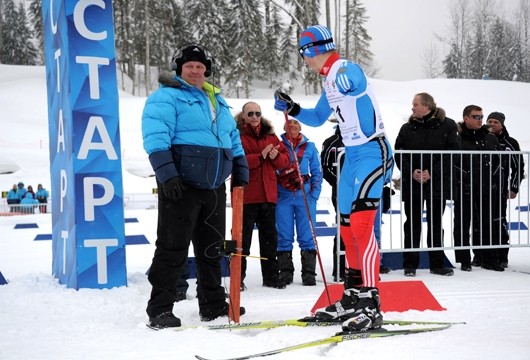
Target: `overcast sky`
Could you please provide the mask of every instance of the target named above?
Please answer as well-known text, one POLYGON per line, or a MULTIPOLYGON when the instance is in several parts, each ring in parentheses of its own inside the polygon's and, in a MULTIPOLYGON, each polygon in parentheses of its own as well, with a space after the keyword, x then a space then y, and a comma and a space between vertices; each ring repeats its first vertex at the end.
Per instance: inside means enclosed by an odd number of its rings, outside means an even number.
MULTIPOLYGON (((366 14, 369 18, 366 25, 369 34, 372 38, 371 49, 375 56, 376 65, 380 68, 377 78, 388 80, 410 80, 424 78, 421 56, 424 51, 430 47, 431 42, 439 47, 438 53, 440 57, 445 56, 446 51, 435 38, 434 33, 447 37, 450 20, 450 8, 451 0, 364 0, 363 3, 367 10, 366 14)), ((509 14, 516 7, 519 1, 513 0, 499 0, 496 2, 506 9, 504 13, 509 14)))

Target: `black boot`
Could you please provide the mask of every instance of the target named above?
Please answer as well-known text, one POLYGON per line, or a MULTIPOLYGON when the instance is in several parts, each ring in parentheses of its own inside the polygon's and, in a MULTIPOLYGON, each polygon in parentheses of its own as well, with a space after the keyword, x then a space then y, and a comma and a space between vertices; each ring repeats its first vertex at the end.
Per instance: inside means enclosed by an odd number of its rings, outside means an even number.
POLYGON ((291 284, 293 283, 294 269, 294 265, 292 259, 292 251, 278 251, 277 256, 279 268, 279 279, 287 285, 291 284))
POLYGON ((301 251, 302 275, 302 282, 303 286, 316 286, 316 277, 315 279, 316 273, 315 271, 316 267, 316 250, 307 250, 305 251, 301 251))
POLYGON ((340 301, 325 308, 317 310, 315 313, 316 318, 323 321, 344 321, 352 317, 357 309, 356 305, 359 300, 358 293, 359 295, 362 284, 362 275, 360 270, 356 269, 348 269, 345 270, 345 275, 344 292, 340 301))
POLYGON ((342 326, 344 331, 363 331, 380 329, 383 323, 383 317, 380 310, 380 296, 377 288, 363 287, 357 295, 359 299, 355 305, 355 310, 348 320, 343 322, 342 326))

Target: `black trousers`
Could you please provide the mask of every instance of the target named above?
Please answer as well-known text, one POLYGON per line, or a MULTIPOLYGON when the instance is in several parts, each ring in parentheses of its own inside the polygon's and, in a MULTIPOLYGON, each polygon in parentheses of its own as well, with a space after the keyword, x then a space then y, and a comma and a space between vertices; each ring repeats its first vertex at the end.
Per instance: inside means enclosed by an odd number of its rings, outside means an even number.
POLYGON ((206 312, 224 306, 225 300, 225 292, 221 284, 221 268, 219 250, 225 238, 226 222, 226 193, 224 184, 215 190, 204 190, 189 188, 184 191, 182 198, 176 202, 166 199, 159 184, 159 198, 157 236, 156 247, 148 278, 152 286, 151 296, 146 309, 148 316, 153 317, 164 312, 171 311, 176 297, 176 288, 183 271, 187 269, 186 265, 190 240, 193 244, 197 271, 197 294, 200 312, 206 312))
MULTIPOLYGON (((501 245, 509 245, 509 232, 508 227, 507 216, 508 198, 505 190, 501 197, 501 235, 500 237, 501 245)), ((508 258, 509 248, 502 248, 498 250, 499 262, 504 262, 508 263, 508 258)))
MULTIPOLYGON (((409 198, 405 199, 404 203, 404 207, 406 218, 404 225, 404 244, 406 249, 415 248, 420 248, 420 244, 422 236, 423 210, 425 204, 427 223, 427 244, 429 248, 438 248, 442 246, 443 238, 443 232, 442 219, 445 209, 446 198, 433 198, 413 195, 409 198)), ((403 252, 403 267, 408 268, 417 269, 419 265, 420 253, 416 251, 414 252, 403 252)), ((444 263, 444 252, 441 250, 428 251, 431 269, 443 267, 444 263)))
MULTIPOLYGON (((268 260, 260 259, 263 282, 269 282, 278 280, 279 270, 277 256, 278 236, 276 226, 276 205, 273 203, 259 203, 255 204, 245 204, 243 211, 243 246, 242 255, 249 255, 254 227, 255 224, 258 229, 260 256, 268 260)), ((241 278, 243 282, 246 275, 247 261, 246 257, 242 257, 242 274, 241 278)))
MULTIPOLYGON (((454 201, 454 237, 455 247, 474 245, 474 254, 480 256, 482 260, 482 264, 493 265, 498 264, 499 260, 498 255, 500 249, 481 249, 480 247, 486 245, 500 245, 501 226, 502 224, 498 188, 485 183, 484 185, 475 184, 472 191, 467 191, 462 194, 456 194, 454 201), (481 188, 486 190, 481 192, 481 188)), ((456 262, 469 265, 471 261, 471 256, 470 251, 466 249, 455 250, 455 258, 456 262)))

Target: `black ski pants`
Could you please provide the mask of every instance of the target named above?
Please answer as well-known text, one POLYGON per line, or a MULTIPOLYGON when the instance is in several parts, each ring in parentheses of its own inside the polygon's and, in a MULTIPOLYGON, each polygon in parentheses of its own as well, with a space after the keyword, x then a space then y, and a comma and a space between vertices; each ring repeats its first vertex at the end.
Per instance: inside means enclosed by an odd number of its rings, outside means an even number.
MULTIPOLYGON (((485 185, 475 184, 472 191, 468 188, 462 195, 457 194, 454 200, 454 237, 455 247, 464 246, 470 246, 470 232, 475 255, 479 255, 482 260, 482 264, 493 265, 497 265, 499 261, 498 255, 500 249, 481 249, 481 246, 494 245, 500 245, 501 227, 502 223, 501 216, 498 187, 495 185, 489 186, 485 185)), ((455 259, 457 263, 461 263, 468 266, 471 262, 471 258, 470 251, 466 249, 455 250, 455 259)))
MULTIPOLYGON (((267 258, 260 260, 263 282, 268 283, 273 282, 278 280, 279 272, 279 267, 277 257, 278 236, 276 226, 276 205, 273 203, 257 203, 255 204, 245 204, 243 212, 243 246, 242 255, 249 255, 254 227, 255 224, 258 230, 260 257, 267 258)), ((242 274, 241 278, 243 282, 246 275, 247 261, 246 257, 242 257, 242 274)))
MULTIPOLYGON (((445 209, 446 198, 434 198, 421 196, 420 194, 414 194, 409 198, 405 199, 404 203, 404 207, 406 218, 404 225, 404 244, 406 249, 415 248, 420 248, 422 236, 423 213, 424 203, 426 209, 427 231, 426 235, 428 248, 438 248, 442 247, 443 237, 443 232, 442 219, 445 209)), ((420 253, 416 251, 412 252, 403 252, 403 267, 410 269, 418 269, 420 258, 420 253)), ((444 265, 444 252, 441 250, 428 251, 431 269, 439 268, 444 265)))
POLYGON ((186 265, 190 243, 193 242, 197 271, 197 294, 200 313, 206 313, 213 309, 217 309, 225 305, 225 292, 221 284, 221 268, 219 250, 225 238, 226 220, 226 193, 224 184, 215 190, 209 190, 195 189, 190 187, 183 192, 182 198, 175 202, 165 197, 159 184, 159 203, 156 247, 149 274, 148 279, 152 286, 151 296, 146 309, 148 316, 153 317, 164 312, 171 311, 176 297, 176 288, 182 272, 186 270, 186 265))

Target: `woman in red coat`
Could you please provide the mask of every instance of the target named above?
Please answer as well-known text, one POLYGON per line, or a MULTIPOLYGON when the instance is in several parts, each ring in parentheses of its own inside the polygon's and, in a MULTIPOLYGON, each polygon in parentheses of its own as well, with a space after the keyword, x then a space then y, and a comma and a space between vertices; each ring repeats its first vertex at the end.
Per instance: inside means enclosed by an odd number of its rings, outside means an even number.
MULTIPOLYGON (((243 225, 243 255, 249 255, 254 225, 258 228, 260 251, 260 257, 267 259, 260 259, 263 282, 263 286, 281 289, 285 288, 286 284, 279 280, 279 271, 277 257, 277 247, 278 237, 276 227, 277 182, 276 171, 289 166, 289 156, 286 148, 275 134, 271 122, 263 117, 260 106, 254 102, 248 102, 243 107, 242 112, 236 115, 236 119, 249 168, 249 182, 244 194, 243 225)), ((244 280, 246 273, 246 258, 242 257, 241 291, 245 290, 244 280)))

